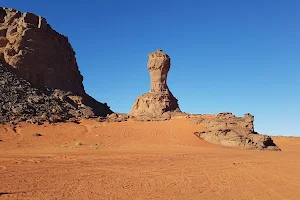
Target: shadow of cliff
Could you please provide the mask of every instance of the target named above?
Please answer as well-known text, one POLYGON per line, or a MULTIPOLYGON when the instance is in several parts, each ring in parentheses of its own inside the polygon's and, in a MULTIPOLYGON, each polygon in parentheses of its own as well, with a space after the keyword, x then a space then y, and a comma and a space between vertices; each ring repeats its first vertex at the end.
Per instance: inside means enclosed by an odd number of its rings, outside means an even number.
MULTIPOLYGON (((66 91, 62 88, 53 88, 49 87, 41 81, 36 81, 44 79, 38 75, 40 74, 35 74, 36 76, 34 80, 35 84, 31 82, 33 80, 29 78, 24 76, 23 74, 18 72, 15 68, 10 65, 2 58, 0 58, 0 63, 6 66, 6 68, 26 81, 29 82, 32 87, 36 88, 45 94, 50 96, 52 92, 56 89, 57 89, 66 93, 73 93, 73 91, 66 91)), ((96 116, 105 117, 109 114, 112 114, 113 112, 107 104, 108 103, 102 103, 98 101, 89 95, 84 92, 83 94, 77 94, 75 91, 73 95, 77 96, 82 97, 82 102, 85 106, 89 106, 93 111, 96 116)), ((69 98, 65 100, 67 101, 75 107, 79 106, 71 99, 69 98)))
POLYGON ((86 93, 83 97, 83 103, 87 106, 91 107, 92 108, 94 113, 98 116, 105 117, 109 114, 112 114, 113 112, 107 104, 108 103, 103 103, 99 102, 89 95, 87 94, 86 93))

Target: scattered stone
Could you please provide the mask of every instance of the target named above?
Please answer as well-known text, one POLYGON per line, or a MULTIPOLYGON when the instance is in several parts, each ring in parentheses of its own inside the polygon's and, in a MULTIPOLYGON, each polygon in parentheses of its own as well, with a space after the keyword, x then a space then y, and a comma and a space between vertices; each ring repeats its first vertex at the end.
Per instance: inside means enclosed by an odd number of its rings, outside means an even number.
POLYGON ((76 141, 75 146, 79 147, 77 146, 81 146, 84 145, 80 142, 77 142, 76 141))
POLYGON ((100 122, 102 121, 109 122, 120 122, 127 121, 128 118, 129 120, 129 115, 125 114, 120 114, 114 113, 112 114, 107 116, 106 119, 100 118, 98 118, 99 123, 100 122))
POLYGON ((33 136, 38 137, 42 136, 42 134, 38 133, 34 133, 33 136))
POLYGON ((78 119, 74 118, 70 118, 68 121, 76 124, 80 124, 80 121, 78 119))
POLYGON ((114 113, 111 114, 106 117, 109 119, 117 119, 118 118, 118 114, 114 113))
POLYGON ((95 120, 98 122, 105 122, 106 120, 106 118, 104 117, 99 117, 95 120))
POLYGON ((88 107, 89 106, 84 106, 82 110, 82 114, 84 118, 89 119, 90 118, 94 118, 95 117, 95 113, 93 112, 92 108, 88 107))
POLYGON ((98 143, 94 144, 93 144, 90 146, 94 149, 98 149, 100 146, 100 144, 98 143))
POLYGON ((15 128, 16 123, 19 122, 25 121, 32 124, 40 125, 46 122, 49 123, 54 123, 67 121, 70 119, 76 120, 81 117, 87 118, 95 115, 89 107, 85 106, 79 106, 75 104, 66 96, 64 91, 53 90, 46 87, 41 88, 37 88, 27 81, 18 75, 14 73, 10 67, 0 61, 0 82, 6 82, 6 84, 0 84, 0 122, 3 124, 10 122, 15 128), (60 92, 60 96, 56 95, 60 92))

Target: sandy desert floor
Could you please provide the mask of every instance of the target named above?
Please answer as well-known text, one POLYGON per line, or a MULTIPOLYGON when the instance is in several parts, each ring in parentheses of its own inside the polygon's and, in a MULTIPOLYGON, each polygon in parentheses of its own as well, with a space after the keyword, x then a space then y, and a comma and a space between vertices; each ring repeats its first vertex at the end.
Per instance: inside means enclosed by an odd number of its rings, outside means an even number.
POLYGON ((135 122, 131 121, 115 123, 99 122, 92 120, 84 120, 81 124, 67 123, 40 126, 24 124, 14 132, 7 126, 0 126, 0 181, 0 199, 154 199, 261 199, 277 199, 300 200, 300 139, 295 138, 275 137, 275 141, 283 151, 279 152, 259 151, 251 151, 220 147, 203 141, 192 133, 201 130, 201 126, 188 123, 187 119, 176 119, 171 121, 157 122, 135 122), (42 137, 34 137, 33 133, 41 133, 42 137), (78 142, 82 143, 81 147, 78 142))

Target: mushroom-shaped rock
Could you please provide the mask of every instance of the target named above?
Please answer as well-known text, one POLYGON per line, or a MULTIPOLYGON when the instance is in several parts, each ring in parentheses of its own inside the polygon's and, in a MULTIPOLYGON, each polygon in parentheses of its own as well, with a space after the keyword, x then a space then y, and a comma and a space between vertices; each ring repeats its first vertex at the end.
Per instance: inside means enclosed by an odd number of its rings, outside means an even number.
POLYGON ((129 115, 136 116, 144 116, 148 117, 153 118, 161 117, 165 112, 172 111, 180 111, 178 104, 178 100, 172 94, 167 85, 167 76, 170 69, 170 57, 161 50, 156 50, 158 51, 148 54, 149 59, 148 62, 148 70, 150 74, 151 83, 150 88, 150 92, 144 94, 138 97, 135 102, 129 115))

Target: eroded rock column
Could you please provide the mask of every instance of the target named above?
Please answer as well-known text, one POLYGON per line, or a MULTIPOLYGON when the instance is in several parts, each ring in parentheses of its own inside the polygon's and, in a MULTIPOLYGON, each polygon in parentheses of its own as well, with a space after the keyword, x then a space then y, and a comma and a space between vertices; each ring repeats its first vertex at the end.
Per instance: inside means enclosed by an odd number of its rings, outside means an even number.
POLYGON ((168 91, 167 81, 167 77, 170 67, 170 57, 161 50, 156 50, 158 51, 149 54, 148 67, 148 68, 150 75, 151 81, 150 92, 157 93, 165 92, 168 91))
POLYGON ((139 116, 154 118, 159 118, 163 116, 166 112, 179 111, 178 101, 173 95, 169 89, 167 85, 167 79, 168 73, 170 69, 170 57, 161 50, 156 50, 158 51, 148 54, 149 59, 148 62, 148 70, 150 74, 150 80, 151 78, 150 87, 150 92, 144 94, 137 98, 131 110, 130 115, 135 116, 139 116))

